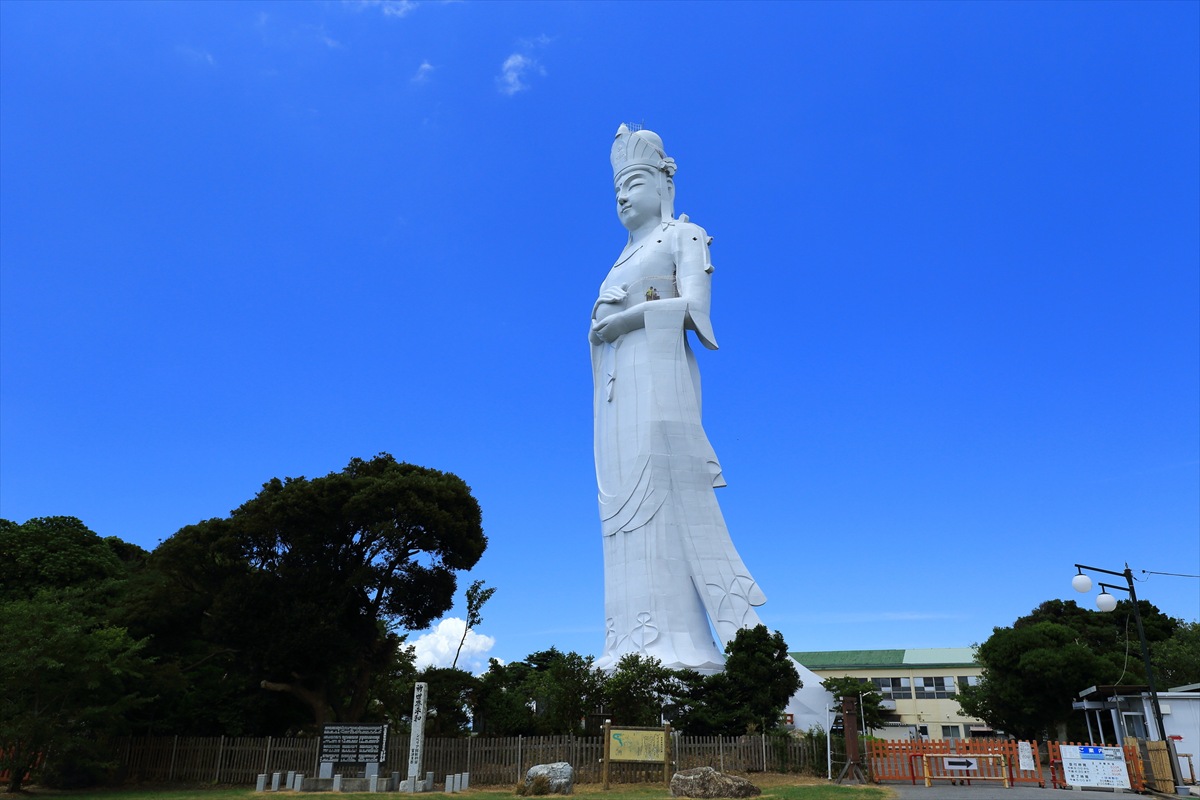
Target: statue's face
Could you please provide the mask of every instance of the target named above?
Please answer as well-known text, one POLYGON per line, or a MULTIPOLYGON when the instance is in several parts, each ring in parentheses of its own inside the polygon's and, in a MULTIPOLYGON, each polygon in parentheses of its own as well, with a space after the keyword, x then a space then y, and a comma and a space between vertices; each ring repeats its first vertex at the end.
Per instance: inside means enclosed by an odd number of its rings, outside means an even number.
POLYGON ((620 177, 615 186, 618 216, 624 226, 631 231, 650 221, 658 221, 662 215, 655 177, 649 170, 634 170, 620 177))

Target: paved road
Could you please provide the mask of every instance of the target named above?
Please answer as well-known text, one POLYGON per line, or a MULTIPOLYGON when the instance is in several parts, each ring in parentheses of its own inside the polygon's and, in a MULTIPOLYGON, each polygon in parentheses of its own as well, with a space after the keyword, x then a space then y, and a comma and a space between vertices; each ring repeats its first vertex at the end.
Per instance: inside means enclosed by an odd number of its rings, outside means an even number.
MULTIPOLYGON (((898 800, 1049 800, 1100 800, 1114 796, 1112 792, 1102 790, 1082 792, 1060 789, 1044 788, 1023 784, 1007 789, 1000 783, 976 783, 965 786, 957 786, 942 782, 935 783, 933 787, 926 787, 919 783, 915 787, 909 783, 882 783, 894 792, 898 800)), ((1138 796, 1126 791, 1122 796, 1132 798, 1138 796)))

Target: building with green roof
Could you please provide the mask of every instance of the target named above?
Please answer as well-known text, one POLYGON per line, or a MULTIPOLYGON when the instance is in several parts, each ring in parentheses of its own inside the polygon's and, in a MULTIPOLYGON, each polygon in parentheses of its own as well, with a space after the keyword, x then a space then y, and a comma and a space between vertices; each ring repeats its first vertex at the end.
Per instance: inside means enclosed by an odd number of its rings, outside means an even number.
POLYGON ((886 739, 926 738, 946 739, 996 735, 983 721, 964 715, 956 700, 960 686, 977 684, 982 670, 975 660, 973 648, 925 648, 921 649, 893 649, 793 652, 790 656, 822 678, 849 676, 868 681, 883 698, 882 705, 888 716, 885 729, 870 731, 872 735, 886 739))

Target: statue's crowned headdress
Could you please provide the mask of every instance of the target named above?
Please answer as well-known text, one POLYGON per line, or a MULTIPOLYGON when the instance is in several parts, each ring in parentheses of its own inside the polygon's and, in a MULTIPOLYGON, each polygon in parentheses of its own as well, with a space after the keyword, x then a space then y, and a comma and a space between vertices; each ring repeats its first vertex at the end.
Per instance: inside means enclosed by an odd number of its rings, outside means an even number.
POLYGON ((621 124, 616 133, 610 156, 613 172, 614 181, 627 171, 638 168, 648 170, 655 174, 664 224, 674 218, 673 199, 673 177, 677 168, 676 162, 665 154, 661 137, 652 131, 641 129, 632 132, 627 125, 621 124))

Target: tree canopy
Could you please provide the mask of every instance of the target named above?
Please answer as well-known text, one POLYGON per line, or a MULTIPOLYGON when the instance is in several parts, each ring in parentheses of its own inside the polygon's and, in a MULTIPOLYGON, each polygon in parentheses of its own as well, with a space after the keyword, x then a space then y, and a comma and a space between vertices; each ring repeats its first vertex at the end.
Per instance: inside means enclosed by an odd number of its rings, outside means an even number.
POLYGON ((802 686, 795 664, 789 655, 782 634, 777 631, 772 633, 762 624, 739 630, 726 646, 726 664, 723 672, 708 676, 685 673, 678 675, 679 697, 674 725, 694 735, 740 735, 750 732, 769 732, 781 726, 785 709, 791 698, 802 686))
MULTIPOLYGON (((144 645, 110 619, 110 609, 119 591, 127 567, 116 549, 73 517, 34 518, 21 525, 0 519, 0 550, 6 565, 6 578, 0 585, 0 695, 0 766, 9 771, 9 791, 19 791, 25 776, 45 753, 57 755, 47 766, 54 771, 51 782, 69 786, 88 781, 108 767, 99 735, 123 731, 126 714, 145 701, 140 695, 141 677, 151 666, 142 653, 144 645)), ((119 551, 136 560, 139 551, 128 546, 119 551)))
POLYGON ((502 665, 493 658, 487 672, 479 678, 475 709, 475 730, 481 734, 492 736, 580 734, 584 732, 586 719, 602 705, 606 677, 593 664, 594 658, 573 652, 564 653, 552 647, 530 654, 525 660, 502 665))
POLYGON ((1157 641, 1152 647, 1152 663, 1155 670, 1157 685, 1160 690, 1178 686, 1200 683, 1200 622, 1193 621, 1180 624, 1170 638, 1157 641))
MULTIPOLYGON (((1082 724, 1070 705, 1080 691, 1092 685, 1115 684, 1143 684, 1146 680, 1130 600, 1120 601, 1113 613, 1089 612, 1072 601, 1051 600, 1038 606, 1028 615, 1015 621, 1011 627, 997 627, 989 638, 977 647, 977 658, 984 670, 978 686, 960 688, 959 703, 965 713, 982 719, 995 728, 1021 738, 1039 738, 1051 731, 1064 740, 1069 723, 1082 724)), ((1168 617, 1147 601, 1138 601, 1148 641, 1155 643, 1170 639, 1179 622, 1168 617)))
POLYGON ((664 708, 675 693, 674 671, 662 665, 659 659, 637 653, 627 653, 620 658, 613 673, 607 677, 603 690, 605 708, 613 723, 628 726, 655 726, 661 724, 664 708))
POLYGON ((243 697, 252 686, 287 694, 304 704, 310 724, 362 721, 368 714, 379 676, 391 674, 406 657, 401 631, 425 628, 452 607, 458 572, 473 568, 486 548, 480 509, 466 484, 453 474, 403 463, 384 453, 371 460, 353 459, 344 469, 321 478, 274 479, 227 518, 212 519, 182 529, 154 550, 140 601, 146 631, 178 658, 181 681, 203 680, 206 668, 237 676, 228 690, 243 697))

